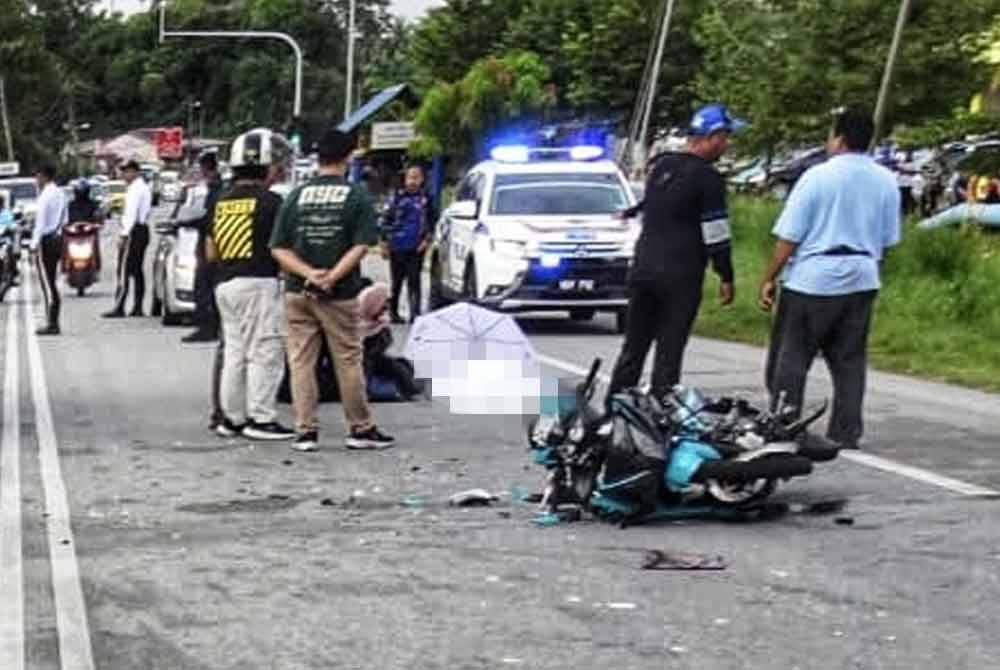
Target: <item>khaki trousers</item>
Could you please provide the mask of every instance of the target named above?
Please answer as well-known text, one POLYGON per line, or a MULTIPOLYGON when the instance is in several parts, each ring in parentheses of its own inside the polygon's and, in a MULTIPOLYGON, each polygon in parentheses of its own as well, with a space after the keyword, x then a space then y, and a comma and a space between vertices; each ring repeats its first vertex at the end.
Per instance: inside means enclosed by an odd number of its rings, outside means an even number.
POLYGON ((271 423, 277 420, 277 393, 280 385, 285 355, 285 334, 280 285, 276 278, 237 277, 218 285, 215 292, 220 313, 224 348, 220 384, 220 403, 224 414, 232 423, 241 424, 248 418, 259 424, 271 423))
POLYGON ((288 354, 291 377, 291 392, 297 432, 304 433, 318 430, 318 393, 316 368, 321 347, 321 337, 325 336, 332 356, 345 418, 349 429, 363 431, 373 426, 367 399, 367 387, 363 370, 363 347, 360 329, 361 320, 359 303, 356 299, 341 301, 323 301, 289 292, 286 296, 286 311, 288 322, 288 354))

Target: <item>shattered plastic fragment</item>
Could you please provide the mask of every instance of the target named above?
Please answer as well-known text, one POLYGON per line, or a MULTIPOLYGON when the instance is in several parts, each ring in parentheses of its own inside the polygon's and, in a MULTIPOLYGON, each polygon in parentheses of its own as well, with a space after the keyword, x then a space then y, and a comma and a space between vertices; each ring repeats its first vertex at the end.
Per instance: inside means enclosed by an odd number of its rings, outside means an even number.
POLYGON ((449 500, 449 504, 456 506, 488 506, 498 499, 498 497, 483 489, 473 489, 455 493, 449 500))
POLYGON ((619 603, 608 603, 607 606, 609 609, 624 610, 629 610, 636 609, 637 606, 633 603, 621 602, 619 603))

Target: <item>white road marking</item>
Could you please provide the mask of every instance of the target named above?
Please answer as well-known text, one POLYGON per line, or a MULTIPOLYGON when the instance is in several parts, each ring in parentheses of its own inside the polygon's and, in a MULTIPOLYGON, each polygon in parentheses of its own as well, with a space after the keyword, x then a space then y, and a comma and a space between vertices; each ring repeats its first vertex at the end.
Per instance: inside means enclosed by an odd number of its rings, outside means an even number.
POLYGON ((26 280, 25 300, 28 306, 25 312, 25 325, 28 337, 28 354, 32 385, 41 474, 44 493, 52 577, 59 643, 60 658, 62 670, 94 670, 94 665, 88 620, 80 579, 66 491, 59 461, 58 448, 38 338, 33 327, 33 310, 31 284, 26 280))
MULTIPOLYGON (((854 463, 907 478, 950 491, 967 497, 988 498, 1000 498, 1000 491, 944 476, 928 470, 908 465, 867 453, 855 451, 842 451, 839 457, 854 463)), ((589 369, 552 357, 539 354, 536 358, 543 364, 583 377, 589 373, 589 369)), ((610 384, 610 376, 599 372, 598 379, 605 384, 610 384)))
POLYGON ((20 410, 19 375, 20 369, 18 327, 20 290, 18 290, 12 303, 7 308, 7 330, 3 395, 3 432, 0 450, 0 668, 7 670, 23 670, 25 665, 24 578, 23 568, 20 466, 20 410))

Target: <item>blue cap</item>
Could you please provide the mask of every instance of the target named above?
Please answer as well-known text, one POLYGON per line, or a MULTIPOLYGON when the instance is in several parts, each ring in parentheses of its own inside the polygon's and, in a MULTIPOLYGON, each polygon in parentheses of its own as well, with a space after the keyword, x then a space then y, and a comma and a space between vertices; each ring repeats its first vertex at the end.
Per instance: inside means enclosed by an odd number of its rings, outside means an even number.
POLYGON ((749 125, 746 121, 731 117, 725 105, 717 103, 702 106, 694 115, 688 129, 689 134, 703 136, 719 131, 736 132, 749 125))

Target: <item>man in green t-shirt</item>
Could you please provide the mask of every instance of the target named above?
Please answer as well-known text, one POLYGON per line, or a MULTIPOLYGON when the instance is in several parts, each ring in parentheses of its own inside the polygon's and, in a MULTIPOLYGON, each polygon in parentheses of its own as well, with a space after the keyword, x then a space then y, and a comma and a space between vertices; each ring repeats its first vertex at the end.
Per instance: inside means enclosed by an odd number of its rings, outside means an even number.
POLYGON ((377 216, 366 187, 346 181, 347 161, 354 147, 351 136, 336 130, 328 130, 318 142, 319 174, 293 191, 284 202, 271 238, 272 254, 287 275, 288 349, 292 398, 298 436, 292 447, 300 451, 315 451, 318 447, 318 395, 316 369, 322 337, 326 337, 333 360, 346 420, 350 431, 345 445, 350 449, 374 449, 392 446, 395 440, 380 431, 373 423, 367 400, 367 387, 362 365, 363 357, 360 311, 357 296, 362 287, 359 266, 368 249, 378 241, 377 216))

